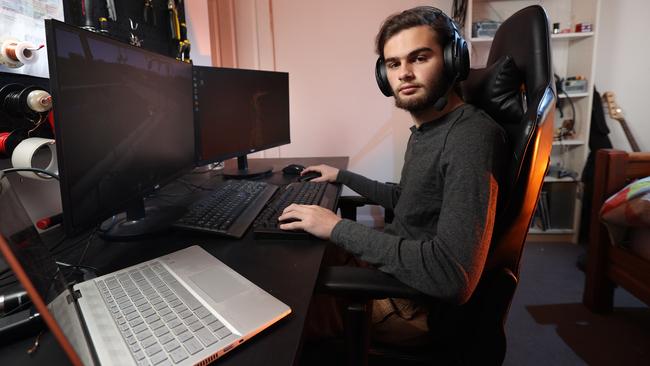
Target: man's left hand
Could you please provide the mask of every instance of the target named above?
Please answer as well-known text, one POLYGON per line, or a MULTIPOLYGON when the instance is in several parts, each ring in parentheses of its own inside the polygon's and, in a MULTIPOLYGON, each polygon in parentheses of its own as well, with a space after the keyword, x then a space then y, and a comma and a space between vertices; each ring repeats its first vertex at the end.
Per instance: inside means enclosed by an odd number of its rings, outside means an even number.
POLYGON ((284 230, 292 230, 301 229, 319 238, 328 240, 334 227, 341 219, 336 214, 329 210, 320 206, 314 205, 306 205, 290 204, 283 212, 278 221, 293 220, 298 220, 292 222, 280 224, 280 228, 284 230))

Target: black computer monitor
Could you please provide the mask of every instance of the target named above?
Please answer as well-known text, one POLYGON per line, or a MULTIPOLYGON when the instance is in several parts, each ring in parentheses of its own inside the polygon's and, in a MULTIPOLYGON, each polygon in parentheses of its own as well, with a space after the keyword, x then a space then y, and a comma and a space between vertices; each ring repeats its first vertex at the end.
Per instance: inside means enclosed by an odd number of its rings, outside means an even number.
POLYGON ((238 157, 238 168, 224 170, 223 174, 227 177, 244 178, 271 172, 271 167, 263 164, 249 164, 246 154, 290 143, 289 98, 289 86, 288 73, 266 71, 194 66, 194 85, 195 101, 194 108, 196 132, 197 161, 202 165, 238 157))
POLYGON ((145 207, 144 197, 194 165, 194 136, 192 102, 192 65, 53 20, 47 20, 46 30, 51 90, 53 96, 57 155, 59 165, 64 227, 67 234, 72 234, 103 222, 100 231, 108 237, 135 237, 165 228, 178 214, 177 210, 167 207, 145 207), (123 219, 112 215, 125 212, 123 219))

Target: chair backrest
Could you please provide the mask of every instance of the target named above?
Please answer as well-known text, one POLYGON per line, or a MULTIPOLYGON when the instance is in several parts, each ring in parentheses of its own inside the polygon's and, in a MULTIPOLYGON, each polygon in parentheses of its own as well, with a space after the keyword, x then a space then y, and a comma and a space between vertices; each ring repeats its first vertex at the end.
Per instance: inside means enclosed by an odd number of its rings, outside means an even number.
POLYGON ((549 160, 552 142, 552 133, 556 93, 554 88, 548 19, 542 6, 534 5, 520 10, 504 21, 494 37, 485 69, 471 71, 462 89, 467 101, 482 108, 505 129, 509 141, 510 155, 500 184, 499 203, 487 269, 505 267, 517 275, 521 252, 542 186, 549 160))
POLYGON ((458 315, 449 318, 461 321, 458 336, 466 340, 465 344, 471 344, 458 357, 468 364, 501 364, 505 356, 506 346, 504 324, 518 282, 519 264, 523 247, 538 200, 549 163, 553 137, 553 128, 556 94, 553 80, 548 19, 542 7, 535 5, 520 10, 504 21, 495 35, 485 69, 471 71, 462 88, 467 101, 482 108, 498 123, 504 127, 509 141, 510 155, 500 185, 498 210, 489 255, 481 280, 469 301, 457 309, 458 315))

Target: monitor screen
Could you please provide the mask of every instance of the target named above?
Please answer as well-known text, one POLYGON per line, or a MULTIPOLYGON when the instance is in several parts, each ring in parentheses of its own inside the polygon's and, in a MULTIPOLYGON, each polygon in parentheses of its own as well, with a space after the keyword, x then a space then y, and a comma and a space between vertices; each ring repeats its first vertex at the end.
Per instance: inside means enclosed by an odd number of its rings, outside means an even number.
POLYGON ((172 179, 194 164, 194 136, 192 102, 192 65, 53 20, 46 23, 48 56, 55 115, 56 146, 60 172, 64 226, 68 234, 90 227, 139 202, 156 187, 172 179))
POLYGON ((289 98, 289 73, 252 70, 194 66, 194 83, 195 103, 194 108, 197 137, 197 154, 199 163, 204 164, 242 156, 254 152, 290 143, 289 98))

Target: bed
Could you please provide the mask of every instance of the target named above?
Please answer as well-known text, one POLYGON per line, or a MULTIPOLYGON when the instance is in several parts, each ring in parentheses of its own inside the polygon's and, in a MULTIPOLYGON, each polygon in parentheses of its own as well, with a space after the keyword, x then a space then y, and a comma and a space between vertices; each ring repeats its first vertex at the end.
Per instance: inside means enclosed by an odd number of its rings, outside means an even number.
POLYGON ((650 305, 650 259, 647 254, 650 249, 650 227, 633 227, 626 236, 629 240, 625 243, 615 243, 606 226, 601 219, 601 209, 608 198, 620 191, 633 180, 650 176, 650 153, 646 152, 630 153, 617 150, 606 149, 597 151, 593 185, 592 208, 590 216, 589 239, 585 272, 586 276, 583 298, 584 305, 594 312, 604 313, 612 311, 614 289, 615 285, 622 287, 645 303, 650 305))

